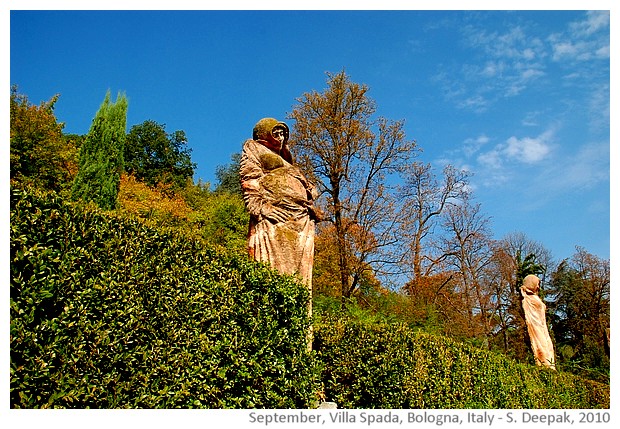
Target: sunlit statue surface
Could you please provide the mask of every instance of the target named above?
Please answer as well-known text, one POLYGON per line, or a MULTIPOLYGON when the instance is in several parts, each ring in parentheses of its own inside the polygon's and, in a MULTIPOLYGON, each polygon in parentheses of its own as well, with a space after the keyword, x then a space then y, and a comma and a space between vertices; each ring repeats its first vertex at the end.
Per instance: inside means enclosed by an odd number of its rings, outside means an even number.
POLYGON ((534 275, 528 275, 525 278, 521 287, 521 293, 523 297, 522 303, 528 332, 532 348, 537 365, 540 365, 555 369, 555 361, 553 344, 549 334, 546 322, 546 306, 538 295, 540 287, 540 281, 538 277, 534 275))
POLYGON ((250 221, 248 239, 249 254, 255 260, 268 263, 282 273, 299 276, 311 292, 316 213, 314 207, 314 200, 317 196, 315 188, 305 177, 301 170, 295 165, 288 147, 289 129, 287 125, 272 118, 263 118, 254 126, 253 138, 245 141, 240 162, 240 178, 245 203, 250 215, 250 221))

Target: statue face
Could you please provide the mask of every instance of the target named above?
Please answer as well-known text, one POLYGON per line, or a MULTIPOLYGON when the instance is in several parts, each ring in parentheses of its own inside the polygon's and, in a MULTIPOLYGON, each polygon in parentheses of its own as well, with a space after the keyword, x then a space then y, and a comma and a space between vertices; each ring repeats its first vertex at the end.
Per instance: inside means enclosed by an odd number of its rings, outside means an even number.
POLYGON ((276 140, 280 142, 281 148, 284 144, 285 140, 285 133, 284 129, 277 127, 272 130, 272 135, 276 140))

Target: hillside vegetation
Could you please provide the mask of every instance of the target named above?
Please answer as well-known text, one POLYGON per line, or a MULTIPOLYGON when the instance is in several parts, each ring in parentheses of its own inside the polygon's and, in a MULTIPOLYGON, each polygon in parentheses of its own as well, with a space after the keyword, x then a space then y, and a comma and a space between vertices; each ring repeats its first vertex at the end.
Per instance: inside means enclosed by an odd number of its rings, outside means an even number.
POLYGON ((315 349, 323 367, 322 379, 327 396, 344 408, 393 408, 398 409, 421 408, 459 409, 464 408, 609 408, 609 386, 568 374, 519 363, 500 354, 490 352, 440 336, 415 331, 402 324, 373 324, 347 319, 337 319, 320 323, 315 330, 315 349))
POLYGON ((569 374, 540 369, 444 337, 421 333, 399 323, 371 323, 323 310, 314 322, 314 351, 306 351, 306 333, 310 322, 306 315, 307 290, 295 281, 233 252, 213 249, 197 238, 168 227, 148 225, 133 216, 67 202, 54 193, 42 192, 24 185, 11 188, 11 340, 10 398, 12 408, 70 407, 85 408, 309 408, 322 399, 336 401, 341 408, 609 408, 609 386, 569 374))
POLYGON ((11 407, 123 407, 169 408, 184 407, 241 408, 260 407, 281 408, 310 406, 318 379, 306 346, 308 292, 305 287, 234 254, 216 253, 195 239, 165 228, 150 228, 135 220, 69 204, 54 195, 29 190, 11 189, 11 407))

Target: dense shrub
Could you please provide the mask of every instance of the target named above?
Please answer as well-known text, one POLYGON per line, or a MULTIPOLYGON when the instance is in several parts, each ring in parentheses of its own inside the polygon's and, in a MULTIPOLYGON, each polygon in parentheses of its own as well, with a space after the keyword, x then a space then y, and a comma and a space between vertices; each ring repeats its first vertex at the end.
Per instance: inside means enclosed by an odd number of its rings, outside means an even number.
POLYGON ((343 408, 441 408, 445 409, 466 408, 609 408, 609 386, 582 379, 569 374, 517 363, 501 355, 489 352, 442 337, 414 331, 402 324, 390 323, 367 323, 349 318, 325 318, 314 326, 315 339, 314 347, 324 367, 322 379, 326 397, 343 408))
POLYGON ((306 407, 313 403, 318 380, 315 365, 306 348, 306 333, 309 322, 306 311, 307 289, 290 278, 283 277, 240 256, 218 253, 177 232, 147 227, 138 221, 68 204, 57 197, 31 190, 11 189, 10 378, 10 401, 13 408, 64 407, 144 407, 275 408, 306 407))
POLYGON ((75 139, 70 136, 63 136, 63 131, 64 124, 58 122, 54 113, 55 105, 59 98, 59 94, 54 96, 48 101, 42 102, 39 106, 31 104, 26 95, 18 92, 17 86, 12 86, 10 96, 10 175, 11 179, 35 184, 40 187, 60 191, 70 188, 74 176, 77 171, 77 160, 78 152, 75 139))
POLYGON ((233 253, 221 253, 205 247, 201 241, 169 229, 148 227, 140 221, 66 203, 54 195, 28 189, 11 189, 10 398, 13 408, 63 407, 148 408, 201 407, 216 408, 305 408, 314 405, 318 391, 341 408, 592 408, 609 407, 609 386, 566 374, 521 364, 498 355, 436 335, 417 332, 396 320, 349 308, 346 318, 341 307, 331 300, 317 301, 313 356, 306 349, 307 316, 306 311, 307 290, 302 285, 233 253))
POLYGON ((146 221, 154 226, 173 226, 180 225, 187 221, 192 212, 191 209, 182 197, 170 191, 170 186, 159 184, 155 187, 149 187, 146 183, 139 181, 132 175, 123 174, 121 175, 118 199, 120 211, 139 218, 146 221))

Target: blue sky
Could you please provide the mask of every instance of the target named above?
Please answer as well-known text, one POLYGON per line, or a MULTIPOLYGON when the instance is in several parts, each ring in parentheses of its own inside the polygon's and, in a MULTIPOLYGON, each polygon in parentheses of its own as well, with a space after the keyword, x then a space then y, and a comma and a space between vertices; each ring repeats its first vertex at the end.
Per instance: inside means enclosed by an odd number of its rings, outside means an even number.
POLYGON ((471 187, 484 212, 492 218, 492 228, 497 239, 511 232, 521 232, 549 249, 557 261, 573 255, 576 244, 601 257, 610 258, 610 12, 566 11, 455 11, 451 10, 371 11, 144 11, 53 11, 10 11, 10 80, 36 104, 60 93, 55 112, 68 133, 85 134, 107 90, 125 92, 129 99, 128 128, 149 119, 166 125, 166 131, 185 130, 197 169, 195 178, 214 183, 216 166, 228 163, 260 118, 268 116, 284 119, 304 92, 326 89, 326 72, 346 71, 353 81, 368 85, 379 115, 396 120, 405 119, 407 136, 423 148, 418 160, 431 163, 439 170, 446 162, 472 171, 471 187))

